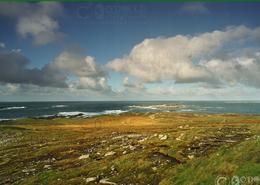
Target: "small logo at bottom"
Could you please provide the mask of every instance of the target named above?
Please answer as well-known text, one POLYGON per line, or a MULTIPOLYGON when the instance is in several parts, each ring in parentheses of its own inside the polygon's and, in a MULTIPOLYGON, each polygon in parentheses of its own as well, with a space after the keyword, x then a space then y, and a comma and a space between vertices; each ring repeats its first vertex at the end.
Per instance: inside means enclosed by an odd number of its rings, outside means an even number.
POLYGON ((217 177, 215 181, 215 185, 228 185, 229 184, 229 180, 228 177, 222 176, 218 176, 220 177, 217 177))
POLYGON ((240 185, 240 178, 237 176, 233 176, 231 179, 231 185, 240 185))

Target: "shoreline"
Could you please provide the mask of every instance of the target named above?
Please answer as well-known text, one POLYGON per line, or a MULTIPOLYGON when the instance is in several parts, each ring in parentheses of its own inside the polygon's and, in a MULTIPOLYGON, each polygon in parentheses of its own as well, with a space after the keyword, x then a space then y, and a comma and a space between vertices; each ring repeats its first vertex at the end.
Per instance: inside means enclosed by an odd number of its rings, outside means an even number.
POLYGON ((43 118, 49 119, 59 117, 66 117, 70 118, 75 117, 92 117, 105 114, 110 115, 116 114, 120 114, 126 112, 154 113, 159 112, 188 113, 203 114, 230 114, 253 115, 260 115, 260 105, 255 102, 248 103, 250 102, 243 103, 239 102, 211 102, 207 101, 203 102, 202 101, 190 102, 188 101, 184 102, 178 101, 174 102, 155 102, 149 101, 145 102, 141 101, 139 102, 72 102, 47 102, 39 103, 41 102, 25 103, 18 102, 10 103, 0 103, 0 119, 9 119, 32 118, 43 118))
POLYGON ((60 113, 52 115, 48 115, 31 117, 10 118, 0 118, 0 123, 4 123, 7 122, 31 119, 34 120, 44 120, 63 119, 88 119, 97 117, 108 116, 113 116, 126 115, 124 114, 131 115, 140 115, 159 114, 181 114, 200 115, 212 115, 219 116, 217 115, 223 116, 227 116, 231 115, 238 116, 260 116, 260 113, 237 113, 233 112, 227 113, 219 113, 211 112, 213 113, 205 112, 178 112, 180 111, 173 112, 175 111, 167 112, 162 111, 154 112, 138 112, 126 111, 122 111, 119 113, 105 113, 104 110, 101 114, 101 112, 87 112, 91 114, 87 115, 84 115, 83 112, 75 112, 78 114, 60 114, 60 113))

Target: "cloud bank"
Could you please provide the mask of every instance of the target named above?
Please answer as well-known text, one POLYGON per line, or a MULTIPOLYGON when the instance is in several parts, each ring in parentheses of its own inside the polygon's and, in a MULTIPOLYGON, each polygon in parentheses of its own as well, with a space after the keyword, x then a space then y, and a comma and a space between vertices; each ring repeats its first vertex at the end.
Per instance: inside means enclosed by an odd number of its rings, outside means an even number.
POLYGON ((102 66, 96 64, 95 58, 91 56, 88 56, 84 57, 78 54, 67 52, 62 52, 54 61, 54 62, 48 65, 48 68, 54 71, 58 71, 69 76, 74 76, 78 78, 79 80, 71 84, 72 88, 85 89, 89 89, 97 91, 111 91, 111 87, 107 85, 107 76, 108 76, 105 70, 102 66))
POLYGON ((32 84, 41 86, 62 87, 67 87, 66 82, 65 84, 66 77, 57 73, 53 72, 46 66, 41 69, 33 68, 32 69, 28 68, 28 66, 30 62, 27 58, 20 54, 15 52, 3 52, 5 53, 0 53, 0 80, 1 82, 10 83, 32 84))
POLYGON ((111 91, 111 87, 107 85, 107 74, 101 66, 97 65, 94 58, 90 56, 84 57, 77 53, 63 52, 56 57, 53 61, 39 69, 37 68, 29 68, 28 66, 30 62, 28 58, 24 57, 21 53, 6 51, 0 51, 0 82, 4 83, 19 84, 30 84, 39 86, 43 87, 70 88, 86 89, 103 92, 104 91, 111 91))
POLYGON ((230 58, 223 60, 219 59, 219 57, 227 52, 227 47, 234 48, 235 51, 240 50, 248 43, 254 43, 259 46, 260 34, 260 27, 254 28, 249 28, 245 26, 232 26, 222 30, 218 30, 211 32, 202 33, 194 36, 188 35, 179 35, 167 38, 155 38, 147 39, 133 47, 133 48, 129 54, 121 58, 117 58, 111 61, 107 65, 107 67, 117 72, 121 72, 131 76, 139 80, 143 83, 149 83, 160 82, 169 80, 178 83, 205 83, 217 86, 224 83, 224 84, 231 85, 230 80, 247 85, 258 86, 255 78, 260 71, 259 54, 254 54, 246 57, 242 56, 238 58, 233 56, 230 58))

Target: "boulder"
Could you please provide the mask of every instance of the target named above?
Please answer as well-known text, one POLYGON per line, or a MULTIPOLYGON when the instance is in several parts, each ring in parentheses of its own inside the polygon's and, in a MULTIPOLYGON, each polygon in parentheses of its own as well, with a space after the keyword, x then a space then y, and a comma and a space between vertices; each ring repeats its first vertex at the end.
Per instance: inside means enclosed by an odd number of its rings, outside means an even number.
POLYGON ((42 168, 47 169, 51 169, 51 165, 44 165, 44 167, 42 168))
POLYGON ((101 184, 107 184, 112 185, 116 185, 116 183, 114 182, 107 181, 109 180, 106 178, 104 179, 102 179, 98 182, 101 184))
POLYGON ((77 159, 85 159, 89 158, 89 154, 84 154, 86 155, 82 155, 77 159))
POLYGON ((159 134, 159 136, 158 136, 160 140, 164 140, 168 139, 168 136, 167 135, 159 134))
POLYGON ((107 156, 112 156, 116 154, 116 152, 112 151, 108 152, 104 155, 107 156))
POLYGON ((97 177, 88 177, 90 178, 86 178, 86 183, 93 182, 97 180, 97 177))

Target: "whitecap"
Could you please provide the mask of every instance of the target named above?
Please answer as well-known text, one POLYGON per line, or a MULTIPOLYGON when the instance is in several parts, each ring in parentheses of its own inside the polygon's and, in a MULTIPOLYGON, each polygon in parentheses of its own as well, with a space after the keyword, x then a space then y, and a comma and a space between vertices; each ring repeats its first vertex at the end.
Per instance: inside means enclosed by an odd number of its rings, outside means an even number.
POLYGON ((145 109, 151 109, 156 110, 157 108, 153 106, 142 106, 136 105, 127 106, 130 108, 145 109))
POLYGON ((3 121, 8 121, 12 119, 8 119, 2 118, 4 119, 0 118, 0 122, 3 121))
POLYGON ((86 112, 81 112, 75 111, 73 112, 60 112, 56 115, 59 116, 71 116, 84 115, 85 113, 86 112))
POLYGON ((27 108, 25 106, 21 106, 19 107, 8 107, 0 108, 1 111, 8 110, 22 109, 23 109, 27 108))
POLYGON ((176 112, 194 112, 196 110, 192 109, 180 109, 176 112))
POLYGON ((157 104, 155 105, 151 105, 147 106, 143 105, 134 105, 128 106, 129 108, 144 109, 159 110, 175 110, 181 108, 185 108, 186 106, 187 105, 179 104, 157 104))
POLYGON ((69 117, 73 116, 86 117, 91 117, 101 115, 119 114, 124 113, 129 111, 119 110, 104 110, 106 111, 98 112, 82 112, 78 111, 68 112, 60 112, 55 116, 62 117, 69 117))
POLYGON ((119 114, 124 113, 129 111, 123 110, 106 110, 102 113, 107 114, 119 114))
POLYGON ((67 105, 54 105, 50 107, 54 108, 60 108, 67 107, 67 105))

